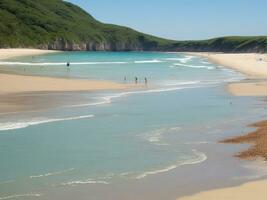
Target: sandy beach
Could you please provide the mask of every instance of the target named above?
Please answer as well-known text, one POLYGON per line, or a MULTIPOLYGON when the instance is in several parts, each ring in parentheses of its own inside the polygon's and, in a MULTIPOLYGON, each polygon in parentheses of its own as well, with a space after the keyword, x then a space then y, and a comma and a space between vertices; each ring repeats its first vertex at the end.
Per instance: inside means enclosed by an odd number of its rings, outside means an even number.
POLYGON ((266 88, 267 84, 266 77, 267 79, 267 54, 244 53, 236 54, 212 53, 190 53, 191 55, 195 55, 204 57, 210 60, 210 61, 219 65, 225 66, 240 72, 248 76, 248 81, 246 80, 242 82, 234 83, 228 85, 228 89, 231 94, 238 96, 267 96, 266 88))
POLYGON ((265 200, 267 195, 266 187, 267 185, 267 181, 263 180, 264 181, 258 181, 244 184, 240 186, 222 189, 215 190, 206 192, 204 192, 188 197, 179 198, 178 200, 250 200, 254 199, 261 200, 265 200))
POLYGON ((48 50, 33 49, 29 49, 17 48, 15 49, 0 49, 0 60, 4 59, 8 59, 16 57, 27 56, 32 56, 44 54, 51 53, 61 52, 60 51, 48 50))
MULTIPOLYGON (((129 85, 120 84, 108 81, 82 80, 75 79, 55 78, 46 77, 30 76, 19 75, 7 74, 0 74, 0 94, 20 93, 27 92, 54 92, 85 91, 97 90, 120 89, 126 89, 132 86, 129 85)), ((55 53, 59 51, 42 50, 36 49, 0 49, 0 60, 17 57, 24 56, 37 55, 51 53, 55 53)))
POLYGON ((14 75, 4 74, 0 74, 0 94, 20 93, 25 92, 60 92, 81 91, 104 90, 112 89, 113 90, 126 89, 131 87, 131 85, 121 84, 116 83, 108 81, 83 80, 74 79, 56 78, 44 77, 32 76, 14 75))
MULTIPOLYGON (((22 100, 21 98, 15 98, 18 101, 14 102, 9 98, 13 98, 15 94, 32 93, 37 93, 60 92, 79 92, 84 91, 107 90, 117 90, 130 89, 136 86, 129 84, 121 84, 109 81, 84 80, 78 79, 54 78, 49 77, 29 76, 10 74, 6 74, 0 73, 0 93, 1 97, 0 106, 0 112, 7 112, 11 111, 20 110, 22 107, 25 108, 24 102, 26 97, 22 100), (12 104, 8 102, 13 102, 12 104)), ((59 52, 57 51, 44 50, 34 49, 0 49, 0 60, 4 59, 17 57, 24 56, 36 55, 59 52)), ((31 104, 36 104, 34 101, 32 97, 31 104)), ((31 98, 31 96, 27 94, 27 98, 31 98)), ((37 104, 40 105, 40 103, 37 104)), ((27 107, 28 110, 28 104, 27 107)))

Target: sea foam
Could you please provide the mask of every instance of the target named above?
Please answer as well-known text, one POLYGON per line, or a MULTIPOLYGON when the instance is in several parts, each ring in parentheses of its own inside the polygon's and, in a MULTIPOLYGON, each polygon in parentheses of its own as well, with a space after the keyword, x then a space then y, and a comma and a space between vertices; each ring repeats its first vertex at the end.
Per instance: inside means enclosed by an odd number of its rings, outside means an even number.
POLYGON ((35 193, 30 193, 28 194, 16 194, 8 196, 0 197, 0 200, 12 199, 24 197, 33 197, 31 198, 37 197, 41 197, 41 194, 35 193))
POLYGON ((72 117, 62 118, 50 118, 52 119, 40 118, 34 119, 27 121, 12 122, 0 123, 0 131, 5 131, 9 130, 25 128, 31 126, 48 123, 55 122, 63 121, 76 120, 80 119, 91 118, 95 116, 93 115, 85 115, 83 116, 72 117))
POLYGON ((192 165, 201 163, 207 160, 207 155, 202 152, 196 151, 198 150, 193 149, 192 151, 194 155, 194 157, 185 161, 180 161, 177 163, 166 167, 161 169, 153 170, 145 172, 135 177, 137 179, 141 179, 146 177, 150 175, 153 175, 170 171, 175 169, 180 166, 187 165, 192 165))
POLYGON ((70 169, 60 171, 45 173, 47 174, 33 175, 29 177, 33 179, 34 178, 39 178, 51 176, 58 175, 69 172, 74 170, 74 168, 70 168, 70 169))
MULTIPOLYGON (((0 62, 0 65, 14 65, 31 66, 66 66, 67 62, 46 62, 42 63, 26 62, 0 62)), ((104 65, 121 64, 127 64, 127 62, 70 62, 70 65, 104 65)))
POLYGON ((191 68, 202 69, 206 69, 211 70, 216 68, 212 66, 200 65, 192 65, 177 63, 173 64, 176 66, 186 67, 191 68))
POLYGON ((150 63, 160 63, 165 62, 160 60, 154 59, 152 60, 147 60, 139 61, 135 61, 133 62, 137 64, 150 63))
POLYGON ((106 181, 100 181, 89 179, 88 180, 84 180, 72 181, 61 183, 60 186, 74 186, 88 184, 104 184, 106 185, 110 183, 106 181))

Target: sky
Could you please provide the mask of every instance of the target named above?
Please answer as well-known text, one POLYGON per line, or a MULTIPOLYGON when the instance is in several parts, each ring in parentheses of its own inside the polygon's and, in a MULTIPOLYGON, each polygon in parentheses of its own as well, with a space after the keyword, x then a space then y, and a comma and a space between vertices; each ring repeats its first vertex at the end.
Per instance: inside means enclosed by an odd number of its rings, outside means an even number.
POLYGON ((170 39, 181 40, 188 40, 205 39, 222 36, 245 35, 267 35, 267 0, 67 0, 81 7, 90 13, 93 17, 102 22, 120 25, 127 26, 142 32, 170 39))

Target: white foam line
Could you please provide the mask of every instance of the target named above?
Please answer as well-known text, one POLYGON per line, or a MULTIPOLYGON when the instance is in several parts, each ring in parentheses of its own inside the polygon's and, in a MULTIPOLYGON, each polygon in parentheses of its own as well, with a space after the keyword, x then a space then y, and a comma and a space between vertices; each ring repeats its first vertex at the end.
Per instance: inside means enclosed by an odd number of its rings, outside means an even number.
POLYGON ((179 127, 172 127, 170 128, 163 128, 157 129, 150 131, 149 131, 144 134, 143 134, 146 140, 148 140, 148 141, 157 145, 170 145, 166 143, 160 143, 162 139, 164 134, 167 134, 175 131, 179 131, 182 129, 179 127))
MULTIPOLYGON (((67 62, 60 62, 48 63, 50 62, 45 63, 41 63, 25 62, 0 62, 0 65, 13 65, 30 66, 66 66, 67 64, 67 62)), ((101 65, 118 64, 127 64, 127 62, 70 62, 70 65, 101 65)))
POLYGON ((0 200, 12 199, 16 198, 25 197, 40 197, 41 195, 42 194, 34 193, 31 193, 27 194, 16 194, 8 196, 0 197, 0 200))
POLYGON ((188 67, 191 68, 195 68, 202 69, 200 68, 209 69, 207 70, 215 69, 215 67, 202 65, 190 65, 178 63, 173 64, 176 66, 188 67))
POLYGON ((189 62, 192 58, 196 58, 193 56, 186 56, 183 58, 167 58, 164 60, 171 61, 180 61, 181 63, 185 63, 189 62))
POLYGON ((153 60, 147 60, 139 61, 135 61, 133 62, 137 64, 148 63, 161 63, 165 61, 162 61, 155 59, 153 60))
POLYGON ((185 85, 189 85, 198 84, 202 82, 200 81, 184 81, 176 82, 174 81, 172 82, 173 81, 164 83, 165 86, 170 86, 185 85))
POLYGON ((30 178, 38 178, 51 176, 58 175, 69 172, 74 170, 74 168, 70 168, 72 169, 69 169, 61 171, 54 172, 43 174, 30 176, 30 178))
POLYGON ((197 164, 201 163, 207 160, 207 156, 202 152, 200 152, 196 150, 192 150, 195 155, 198 157, 182 162, 181 164, 180 162, 176 164, 169 166, 165 168, 151 171, 148 171, 142 174, 137 176, 136 179, 141 179, 146 177, 150 175, 153 175, 170 171, 175 169, 180 166, 186 165, 190 165, 197 164))
POLYGON ((125 92, 116 94, 110 96, 98 97, 103 100, 98 102, 92 103, 88 103, 75 105, 67 106, 65 107, 84 107, 88 106, 97 105, 108 104, 112 102, 112 99, 130 95, 139 94, 160 93, 158 92, 168 92, 185 89, 190 89, 202 87, 204 86, 196 85, 198 86, 190 86, 184 87, 178 86, 180 87, 163 88, 147 90, 142 90, 129 92, 125 92))
POLYGON ((3 131, 17 129, 25 128, 31 126, 47 123, 63 121, 76 120, 80 119, 91 118, 95 116, 93 115, 86 115, 84 116, 70 117, 66 118, 62 118, 46 119, 35 119, 28 121, 14 122, 0 123, 0 131, 3 131))
POLYGON ((105 185, 109 184, 108 182, 104 181, 99 181, 88 179, 89 180, 82 181, 78 180, 80 181, 73 181, 62 183, 61 182, 60 186, 74 186, 88 184, 105 184, 105 185))

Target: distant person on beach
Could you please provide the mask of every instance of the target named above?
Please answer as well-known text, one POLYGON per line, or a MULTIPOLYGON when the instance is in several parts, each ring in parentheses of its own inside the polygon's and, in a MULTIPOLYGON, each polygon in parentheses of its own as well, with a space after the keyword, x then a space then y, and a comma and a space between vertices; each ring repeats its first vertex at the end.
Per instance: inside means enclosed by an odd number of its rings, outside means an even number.
POLYGON ((70 63, 68 61, 66 65, 68 66, 66 67, 70 67, 70 63))
POLYGON ((124 80, 125 84, 127 80, 126 76, 125 75, 124 80))
POLYGON ((147 86, 148 81, 146 77, 145 78, 145 83, 147 86))
POLYGON ((136 76, 135 78, 135 84, 139 83, 138 82, 138 78, 136 76))

